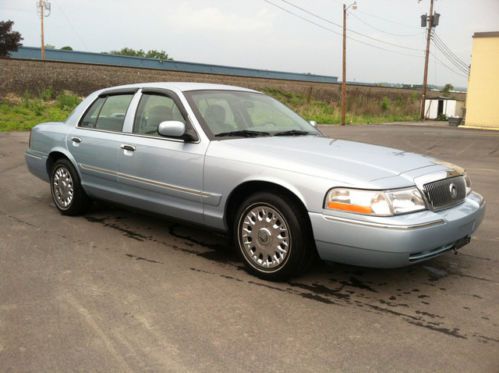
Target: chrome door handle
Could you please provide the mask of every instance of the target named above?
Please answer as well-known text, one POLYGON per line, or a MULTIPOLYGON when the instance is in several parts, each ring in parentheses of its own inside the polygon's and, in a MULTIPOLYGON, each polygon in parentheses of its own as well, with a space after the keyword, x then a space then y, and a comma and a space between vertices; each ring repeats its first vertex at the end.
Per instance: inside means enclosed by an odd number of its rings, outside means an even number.
POLYGON ((126 144, 121 144, 120 148, 124 150, 131 151, 132 151, 132 152, 136 150, 135 146, 130 145, 126 144))
POLYGON ((77 137, 72 137, 72 142, 76 143, 78 144, 82 142, 81 138, 77 137))

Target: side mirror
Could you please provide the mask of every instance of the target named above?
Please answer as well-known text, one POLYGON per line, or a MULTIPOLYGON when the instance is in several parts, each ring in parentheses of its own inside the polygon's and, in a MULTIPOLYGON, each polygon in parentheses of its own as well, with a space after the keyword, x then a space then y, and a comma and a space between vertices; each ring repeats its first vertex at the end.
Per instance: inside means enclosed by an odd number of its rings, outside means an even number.
POLYGON ((310 125, 314 126, 312 127, 317 127, 317 122, 312 120, 313 121, 309 121, 310 125))
POLYGON ((186 133, 186 127, 184 123, 179 121, 164 121, 159 124, 158 128, 158 132, 161 136, 168 137, 180 138, 184 136, 186 133))

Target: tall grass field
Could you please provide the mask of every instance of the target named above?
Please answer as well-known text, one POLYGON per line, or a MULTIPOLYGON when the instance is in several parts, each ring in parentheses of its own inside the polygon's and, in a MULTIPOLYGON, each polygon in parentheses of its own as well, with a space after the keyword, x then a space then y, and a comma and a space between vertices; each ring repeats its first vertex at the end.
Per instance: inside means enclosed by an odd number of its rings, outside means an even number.
MULTIPOLYGON (((21 96, 10 94, 0 97, 0 132, 29 130, 35 125, 43 122, 54 121, 64 121, 83 98, 71 92, 66 91, 55 94, 53 90, 49 88, 37 94, 27 93, 21 96)), ((413 121, 418 119, 419 98, 418 93, 384 96, 377 93, 369 94, 354 90, 348 94, 346 122, 350 124, 370 124, 400 121, 413 121)), ((340 123, 341 108, 339 99, 335 97, 331 98, 316 98, 306 93, 297 93, 289 92, 283 89, 263 88, 263 92, 279 100, 297 112, 307 120, 312 120, 322 124, 336 124, 340 123)))
POLYGON ((0 132, 13 131, 27 131, 37 124, 44 122, 55 121, 64 121, 83 98, 76 95, 70 92, 62 92, 55 95, 51 89, 47 89, 36 95, 36 96, 26 92, 22 97, 10 94, 0 98, 0 132))

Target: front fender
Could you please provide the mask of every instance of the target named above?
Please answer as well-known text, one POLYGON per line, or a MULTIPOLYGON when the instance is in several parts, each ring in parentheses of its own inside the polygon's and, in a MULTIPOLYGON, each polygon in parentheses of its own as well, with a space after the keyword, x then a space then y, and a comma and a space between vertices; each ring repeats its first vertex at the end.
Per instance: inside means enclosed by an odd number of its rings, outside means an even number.
POLYGON ((204 212, 205 224, 214 228, 226 230, 225 217, 226 206, 233 191, 242 184, 250 182, 266 182, 277 185, 287 190, 299 199, 308 212, 320 212, 323 208, 324 196, 334 183, 325 178, 302 174, 289 170, 272 167, 268 165, 249 162, 236 161, 222 157, 215 157, 207 156, 205 160, 204 177, 204 192, 215 193, 222 195, 219 205, 215 206, 204 204, 204 212))
POLYGON ((287 181, 287 180, 270 175, 253 175, 246 178, 239 184, 234 188, 234 190, 241 185, 250 182, 265 182, 278 185, 279 186, 286 189, 295 195, 302 203, 308 211, 307 202, 304 196, 296 186, 287 181))

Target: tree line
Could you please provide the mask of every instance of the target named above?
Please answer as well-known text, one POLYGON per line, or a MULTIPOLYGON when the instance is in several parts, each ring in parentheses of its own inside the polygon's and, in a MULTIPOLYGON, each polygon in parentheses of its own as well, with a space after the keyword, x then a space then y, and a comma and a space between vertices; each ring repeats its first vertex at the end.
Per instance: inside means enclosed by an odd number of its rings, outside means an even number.
MULTIPOLYGON (((21 42, 23 39, 21 35, 18 31, 13 31, 12 28, 14 22, 10 20, 5 21, 0 21, 0 56, 4 57, 8 57, 10 53, 18 50, 18 48, 22 46, 21 42)), ((113 50, 109 52, 101 52, 104 54, 139 57, 155 59, 164 61, 173 60, 164 50, 151 49, 146 51, 142 49, 135 49, 126 47, 119 50, 113 50)), ((74 49, 70 46, 64 46, 58 49, 61 50, 71 51, 74 49)), ((57 49, 54 45, 46 44, 45 49, 57 49)))

